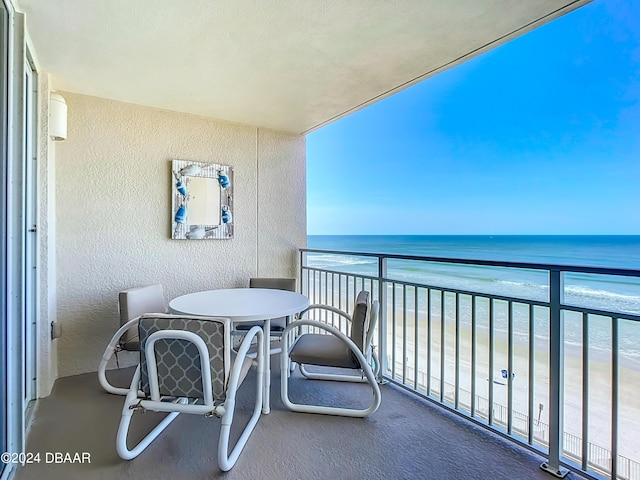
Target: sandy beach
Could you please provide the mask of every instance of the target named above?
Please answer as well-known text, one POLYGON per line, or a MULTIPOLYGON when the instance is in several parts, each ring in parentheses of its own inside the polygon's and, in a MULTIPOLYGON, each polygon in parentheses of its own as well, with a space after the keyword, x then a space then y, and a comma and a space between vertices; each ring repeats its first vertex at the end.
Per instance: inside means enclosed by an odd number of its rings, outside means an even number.
MULTIPOLYGON (((619 375, 618 438, 618 454, 640 463, 640 363, 635 358, 625 358, 620 361, 619 375)), ((612 378, 610 361, 603 354, 591 354, 589 368, 589 442, 607 450, 611 450, 611 412, 612 378)), ((564 355, 564 431, 578 438, 582 437, 582 348, 566 344, 564 355)), ((525 428, 529 407, 529 341, 513 340, 513 394, 514 428, 525 428)), ((402 310, 396 307, 395 378, 403 381, 402 358, 408 358, 405 382, 413 387, 415 380, 415 318, 412 310, 406 310, 406 328, 402 310)), ((548 395, 549 375, 547 339, 537 337, 534 346, 534 412, 536 420, 548 425, 549 401, 548 395)), ((472 374, 471 347, 471 328, 461 323, 459 334, 459 375, 460 403, 469 406, 472 374)), ((508 368, 508 343, 505 334, 496 333, 494 337, 493 386, 494 403, 506 407, 508 403, 506 380, 502 378, 501 370, 508 368)), ((488 400, 489 392, 489 336, 480 328, 476 328, 475 394, 488 400)), ((445 397, 453 399, 455 394, 455 365, 456 339, 455 322, 448 317, 445 327, 445 397)), ((431 314, 431 390, 439 393, 440 385, 441 323, 439 309, 431 314)), ((427 391, 427 363, 428 331, 425 311, 420 311, 418 323, 418 388, 427 391)), ((387 327, 389 369, 392 369, 393 320, 389 311, 387 327)), ((548 440, 547 433, 541 428, 535 430, 535 435, 548 440)), ((475 408, 488 409, 481 398, 475 408)), ((499 407, 493 417, 499 419, 499 407)))

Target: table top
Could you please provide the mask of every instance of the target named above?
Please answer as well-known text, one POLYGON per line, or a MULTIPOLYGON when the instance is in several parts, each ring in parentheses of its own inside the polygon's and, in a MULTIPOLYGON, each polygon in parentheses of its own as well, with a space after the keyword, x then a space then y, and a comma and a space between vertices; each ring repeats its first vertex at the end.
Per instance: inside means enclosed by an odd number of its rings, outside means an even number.
POLYGON ((273 289, 249 288, 236 288, 202 291, 177 297, 169 302, 170 313, 204 316, 216 316, 229 318, 233 321, 253 321, 271 319, 295 314, 309 307, 309 299, 305 296, 295 292, 273 289))

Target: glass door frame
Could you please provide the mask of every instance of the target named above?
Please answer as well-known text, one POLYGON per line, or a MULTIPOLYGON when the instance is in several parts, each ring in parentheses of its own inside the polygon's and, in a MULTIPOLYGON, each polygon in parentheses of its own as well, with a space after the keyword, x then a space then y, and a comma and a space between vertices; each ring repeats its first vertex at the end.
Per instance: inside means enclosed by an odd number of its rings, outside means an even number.
POLYGON ((25 249, 24 262, 24 289, 25 309, 23 323, 23 337, 24 341, 23 358, 24 371, 23 394, 23 409, 25 416, 24 423, 27 424, 27 411, 36 397, 37 387, 37 321, 38 299, 38 231, 37 225, 38 213, 38 207, 37 118, 38 76, 29 52, 25 47, 24 72, 24 148, 23 152, 24 164, 24 205, 25 211, 23 228, 25 249))
MULTIPOLYGON (((7 343, 8 339, 7 330, 8 330, 6 292, 6 281, 5 272, 7 271, 6 246, 7 231, 6 226, 7 211, 6 198, 3 194, 0 198, 0 215, 3 221, 0 227, 0 264, 0 395, 0 453, 6 451, 8 446, 8 422, 9 418, 7 389, 8 385, 9 372, 7 367, 8 361, 7 343)), ((0 135, 0 158, 2 182, 0 188, 7 185, 8 126, 8 81, 9 59, 8 54, 9 32, 9 9, 2 0, 0 0, 0 135)), ((7 466, 0 462, 0 476, 4 477, 3 473, 8 470, 7 466)))

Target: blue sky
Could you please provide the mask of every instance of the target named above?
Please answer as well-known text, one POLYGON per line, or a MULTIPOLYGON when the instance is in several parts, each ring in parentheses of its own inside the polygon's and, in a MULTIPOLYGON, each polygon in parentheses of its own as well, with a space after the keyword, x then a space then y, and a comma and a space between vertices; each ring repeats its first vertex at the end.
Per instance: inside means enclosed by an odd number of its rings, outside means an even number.
POLYGON ((307 135, 308 234, 640 234, 640 1, 597 0, 534 31, 307 135))

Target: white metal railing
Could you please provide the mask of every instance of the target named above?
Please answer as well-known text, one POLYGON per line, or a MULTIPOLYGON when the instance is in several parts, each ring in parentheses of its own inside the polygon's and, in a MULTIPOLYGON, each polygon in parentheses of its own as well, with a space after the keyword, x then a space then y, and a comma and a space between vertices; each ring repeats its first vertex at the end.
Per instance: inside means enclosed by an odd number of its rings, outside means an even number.
MULTIPOLYGON (((630 405, 620 404, 620 324, 640 340, 640 315, 634 311, 620 311, 565 301, 564 278, 579 275, 640 280, 639 270, 411 256, 307 249, 301 251, 301 292, 309 296, 311 303, 325 303, 350 312, 358 290, 369 290, 381 306, 377 346, 382 364, 380 380, 390 381, 457 412, 474 421, 546 454, 548 459, 541 467, 557 476, 563 476, 568 466, 592 476, 629 480, 640 480, 640 462, 619 453, 619 412, 630 405), (435 283, 433 278, 399 275, 399 264, 406 266, 416 265, 424 271, 450 267, 496 269, 516 275, 532 272, 546 280, 541 294, 513 296, 498 291, 472 290, 435 283), (609 326, 605 349, 597 354, 599 363, 605 353, 609 377, 609 388, 605 414, 609 418, 604 429, 609 431, 608 441, 591 440, 594 391, 589 383, 596 348, 601 349, 603 340, 598 338, 598 346, 592 338, 594 322, 609 326), (564 395, 568 384, 564 380, 564 360, 578 361, 580 373, 579 392, 571 391, 580 401, 579 421, 567 422, 563 410, 565 406, 564 395), (570 321, 581 327, 580 345, 571 347, 580 352, 569 359, 564 334, 570 321), (365 261, 332 262, 327 258, 365 261), (578 435, 564 429, 569 422, 578 435)), ((541 286, 533 282, 533 290, 541 286)))

